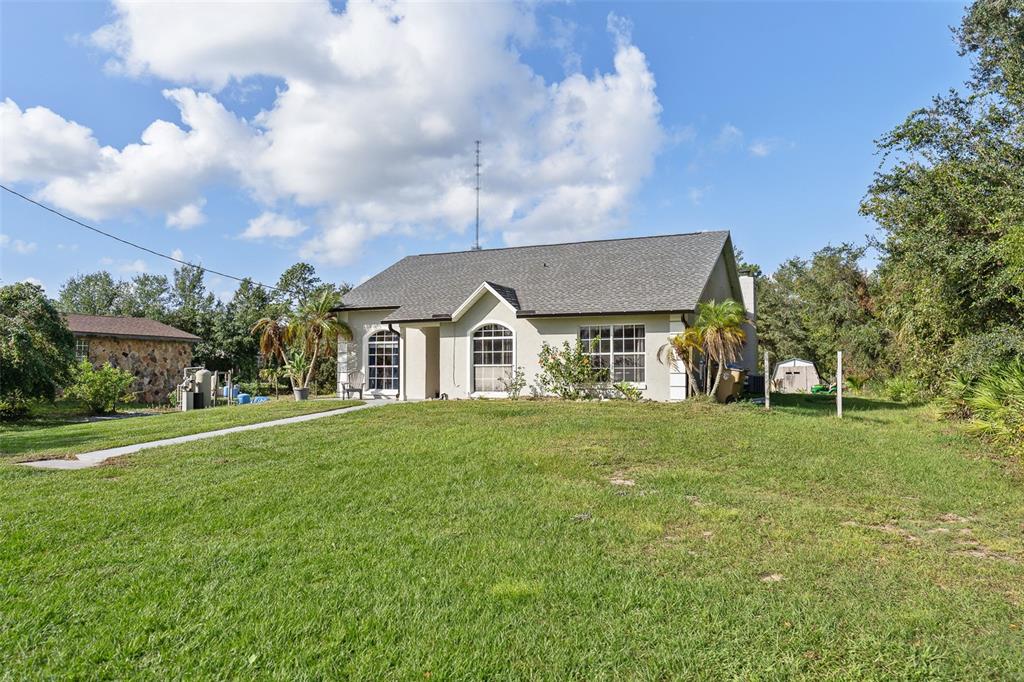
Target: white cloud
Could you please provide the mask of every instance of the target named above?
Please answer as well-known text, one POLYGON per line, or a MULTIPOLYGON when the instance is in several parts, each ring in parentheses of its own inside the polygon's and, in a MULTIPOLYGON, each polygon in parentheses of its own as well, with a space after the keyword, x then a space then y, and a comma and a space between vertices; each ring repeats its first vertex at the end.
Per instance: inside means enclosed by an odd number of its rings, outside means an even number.
POLYGON ((245 239, 255 240, 267 238, 289 238, 297 236, 307 230, 307 226, 300 222, 272 212, 266 212, 249 221, 248 226, 240 236, 245 239))
POLYGON ((323 229, 320 234, 304 243, 300 249, 300 257, 314 261, 339 266, 351 264, 358 258, 360 246, 375 232, 382 233, 387 228, 378 227, 376 231, 361 223, 346 223, 342 222, 323 229))
POLYGON ((184 260, 184 254, 182 250, 176 247, 171 253, 172 258, 180 261, 184 260))
POLYGON ((167 226, 185 230, 195 227, 205 222, 206 218, 202 210, 205 203, 203 199, 183 205, 180 209, 167 214, 166 221, 167 226))
POLYGON ((85 173, 95 168, 99 159, 100 148, 90 129, 65 119, 44 107, 32 107, 22 111, 16 103, 9 98, 0 103, 0 146, 4 150, 0 157, 0 179, 6 182, 28 181, 32 182, 50 179, 56 175, 85 173))
POLYGON ((37 278, 33 277, 27 277, 19 281, 25 283, 33 284, 42 288, 43 288, 45 294, 46 288, 43 282, 37 278))
POLYGON ((37 251, 37 244, 34 242, 28 242, 18 239, 12 240, 8 235, 0 234, 0 247, 11 250, 16 253, 22 255, 27 255, 37 251))
MULTIPOLYGON (((183 86, 163 92, 180 110, 182 125, 156 120, 143 133, 139 144, 100 148, 87 129, 78 126, 72 136, 86 152, 72 170, 41 163, 26 177, 43 183, 41 198, 86 217, 99 218, 134 209, 166 213, 168 226, 187 227, 201 216, 201 192, 210 182, 228 180, 245 188, 270 211, 281 200, 321 209, 320 231, 300 249, 326 262, 346 262, 365 240, 400 231, 465 232, 474 216, 472 152, 475 138, 483 141, 483 191, 481 207, 485 238, 513 244, 603 236, 623 225, 634 192, 652 170, 654 157, 665 141, 654 78, 643 53, 632 43, 630 23, 612 14, 607 21, 614 58, 611 71, 586 75, 577 71, 550 83, 524 63, 520 51, 535 40, 538 31, 532 5, 451 3, 431 4, 398 1, 378 4, 348 3, 344 11, 333 11, 328 3, 117 3, 115 21, 92 35, 93 43, 112 53, 111 70, 133 76, 154 76, 183 86), (218 90, 258 74, 283 80, 272 105, 247 122, 226 109, 213 94, 194 91, 191 86, 218 90)), ((58 131, 74 126, 46 109, 49 126, 58 131)), ((571 32, 563 32, 563 51, 572 58, 571 32)), ((249 225, 248 237, 272 228, 249 225)))
POLYGON ((141 259, 137 259, 132 261, 126 261, 120 264, 117 268, 119 272, 133 274, 141 274, 148 271, 147 264, 141 259))
POLYGON ((690 201, 695 207, 702 203, 703 199, 707 192, 707 188, 695 187, 690 187, 687 192, 687 195, 690 201))
POLYGON ((716 144, 721 147, 725 148, 734 147, 742 142, 744 135, 743 131, 737 127, 727 123, 721 129, 716 139, 716 144))
POLYGON ((787 146, 792 147, 792 143, 788 145, 784 140, 777 138, 759 138, 752 143, 748 148, 749 153, 754 156, 763 158, 773 153, 781 147, 787 146))

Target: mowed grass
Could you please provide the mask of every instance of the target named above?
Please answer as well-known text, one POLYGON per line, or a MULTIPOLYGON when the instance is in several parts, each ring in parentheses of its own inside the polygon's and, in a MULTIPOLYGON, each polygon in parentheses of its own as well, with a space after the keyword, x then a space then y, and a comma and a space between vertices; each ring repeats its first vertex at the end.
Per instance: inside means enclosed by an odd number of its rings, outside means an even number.
POLYGON ((744 405, 517 402, 440 402, 394 405, 302 424, 141 453, 95 470, 47 473, 0 464, 0 674, 16 679, 55 677, 108 678, 448 679, 891 678, 1024 679, 1024 502, 1019 465, 945 430, 922 409, 851 400, 844 421, 827 415, 828 401, 778 397, 772 414, 744 405))
POLYGON ((324 400, 301 401, 282 400, 259 404, 224 406, 187 412, 175 412, 61 425, 46 423, 42 426, 32 422, 0 425, 0 459, 11 458, 20 461, 67 457, 84 452, 140 443, 273 420, 286 417, 319 412, 361 404, 361 401, 324 400))

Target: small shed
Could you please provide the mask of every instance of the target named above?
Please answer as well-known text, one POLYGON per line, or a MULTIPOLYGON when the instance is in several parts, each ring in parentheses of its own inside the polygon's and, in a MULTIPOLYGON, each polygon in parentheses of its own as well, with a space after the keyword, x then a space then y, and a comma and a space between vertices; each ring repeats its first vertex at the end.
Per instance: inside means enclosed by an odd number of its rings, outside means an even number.
POLYGON ((147 403, 164 403, 182 380, 183 368, 191 365, 194 345, 201 340, 199 337, 155 320, 143 318, 66 314, 65 320, 76 341, 76 360, 87 360, 97 367, 107 362, 116 367, 129 371, 136 376, 134 391, 138 400, 147 403))
POLYGON ((776 365, 773 376, 773 389, 784 393, 809 392, 811 387, 820 383, 819 375, 813 362, 796 358, 792 358, 776 365))

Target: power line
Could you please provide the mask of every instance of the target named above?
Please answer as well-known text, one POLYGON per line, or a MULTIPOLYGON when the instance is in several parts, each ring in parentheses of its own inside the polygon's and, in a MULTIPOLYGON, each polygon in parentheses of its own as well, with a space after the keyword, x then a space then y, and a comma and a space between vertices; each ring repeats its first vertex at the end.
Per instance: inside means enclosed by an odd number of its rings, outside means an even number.
POLYGON ((0 183, 0 188, 24 200, 75 224, 129 246, 176 263, 199 269, 200 271, 216 275, 240 282, 248 281, 252 284, 266 289, 288 293, 295 293, 288 290, 258 282, 250 278, 242 278, 176 258, 122 238, 80 221, 14 190, 0 183))

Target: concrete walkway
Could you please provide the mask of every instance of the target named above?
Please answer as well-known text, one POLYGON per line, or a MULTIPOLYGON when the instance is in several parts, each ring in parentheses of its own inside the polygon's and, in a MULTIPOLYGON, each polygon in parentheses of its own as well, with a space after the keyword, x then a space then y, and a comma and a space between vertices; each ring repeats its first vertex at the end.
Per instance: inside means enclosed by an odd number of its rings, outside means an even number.
POLYGON ((229 434, 309 421, 348 413, 393 403, 396 401, 378 400, 371 400, 362 405, 284 418, 280 419, 176 437, 78 454, 75 459, 53 459, 19 463, 19 465, 42 469, 73 470, 95 467, 109 459, 135 453, 142 450, 173 445, 222 436, 229 434))

